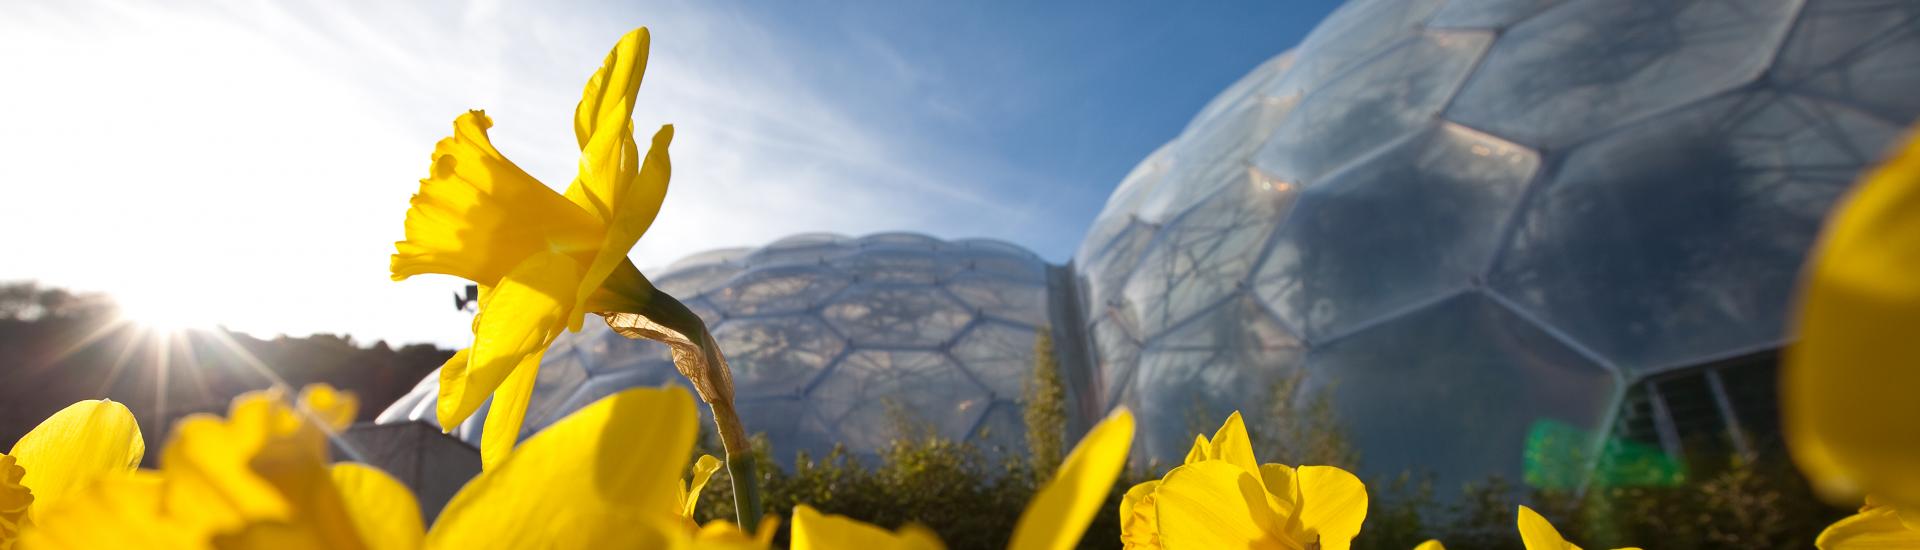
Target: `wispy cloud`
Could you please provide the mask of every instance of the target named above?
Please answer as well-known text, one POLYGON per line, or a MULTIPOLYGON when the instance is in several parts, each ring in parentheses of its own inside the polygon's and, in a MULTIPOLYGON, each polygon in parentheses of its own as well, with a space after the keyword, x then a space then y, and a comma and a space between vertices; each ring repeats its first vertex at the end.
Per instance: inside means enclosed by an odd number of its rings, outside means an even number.
POLYGON ((53 4, 10 3, 0 9, 0 64, 11 85, 0 89, 0 185, 4 185, 0 278, 28 278, 117 293, 137 308, 192 308, 238 329, 265 332, 352 331, 365 337, 460 342, 465 324, 445 297, 456 285, 446 278, 389 283, 384 270, 406 204, 432 145, 465 108, 486 108, 497 120, 496 141, 509 156, 553 186, 570 182, 577 152, 568 125, 581 85, 617 35, 638 24, 655 28, 653 55, 636 118, 642 126, 676 123, 674 186, 666 210, 634 255, 641 265, 658 265, 707 248, 759 244, 799 231, 866 232, 934 227, 955 208, 990 217, 1010 214, 966 183, 981 174, 941 173, 934 145, 887 134, 846 112, 808 77, 809 51, 767 32, 749 18, 688 3, 644 7, 407 2, 161 3, 91 0, 53 4))

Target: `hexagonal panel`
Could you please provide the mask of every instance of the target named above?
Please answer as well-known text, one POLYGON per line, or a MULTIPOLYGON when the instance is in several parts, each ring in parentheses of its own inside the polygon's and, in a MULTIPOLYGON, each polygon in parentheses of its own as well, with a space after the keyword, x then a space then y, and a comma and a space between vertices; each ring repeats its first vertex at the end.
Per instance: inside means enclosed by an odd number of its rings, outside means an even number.
POLYGON ((982 322, 969 329, 950 349, 950 353, 963 364, 968 371, 999 398, 1017 400, 1022 398, 1025 387, 1032 377, 1035 361, 1034 351, 1039 329, 1029 326, 1021 326, 998 322, 982 322))
POLYGON ((1041 257, 1029 250, 1016 244, 1001 240, 985 238, 958 239, 950 243, 963 250, 990 253, 1037 262, 1044 263, 1041 257))
POLYGON ((1162 230, 1160 240, 1147 253, 1123 290, 1141 334, 1150 336, 1189 317, 1244 286, 1277 219, 1298 193, 1293 187, 1249 177, 1245 183, 1226 188, 1162 230))
POLYGON ((1161 191, 1144 198, 1137 212, 1142 219, 1160 221, 1173 219, 1222 188, 1244 180, 1249 157, 1297 105, 1297 97, 1272 97, 1253 95, 1229 106, 1228 110, 1208 123, 1191 127, 1179 137, 1179 148, 1174 150, 1174 160, 1161 191))
POLYGON ((1138 361, 1141 346, 1138 339, 1124 323, 1111 315, 1104 315, 1095 319, 1088 330, 1089 336, 1093 341, 1095 366, 1101 381, 1103 403, 1109 407, 1120 402, 1119 397, 1124 389, 1131 386, 1138 361))
POLYGON ((725 317, 718 308, 704 298, 680 298, 681 303, 708 325, 715 325, 723 321, 725 317))
POLYGON ((1598 132, 1750 82, 1765 70, 1791 23, 1799 0, 1617 0, 1569 3, 1508 29, 1447 111, 1447 118, 1530 146, 1557 148, 1598 132))
POLYGON ((1622 367, 1650 371, 1780 342, 1784 317, 1803 256, 1812 244, 1829 204, 1898 132, 1868 116, 1789 96, 1759 93, 1729 97, 1641 124, 1574 151, 1526 205, 1491 282, 1500 293, 1622 367))
POLYGON ((961 276, 948 281, 944 286, 952 294, 981 315, 1037 326, 1049 324, 1048 289, 1044 284, 1013 281, 998 277, 972 276, 961 276))
POLYGON ((920 233, 904 232, 886 232, 874 234, 859 238, 856 242, 864 249, 881 248, 894 248, 932 251, 941 248, 944 243, 937 239, 920 233))
POLYGON ((653 278, 651 282, 659 289, 678 298, 690 298, 700 295, 724 284, 732 277, 745 269, 739 263, 716 263, 700 264, 677 270, 670 269, 666 273, 653 278))
POLYGON ((1077 262, 1085 264, 1109 248, 1135 224, 1142 202, 1155 194, 1171 169, 1172 163, 1172 151, 1178 141, 1163 145, 1132 169, 1109 198, 1078 247, 1074 256, 1077 262))
POLYGON ((756 252, 743 260, 746 264, 759 268, 783 266, 806 266, 823 267, 832 260, 852 254, 856 249, 848 246, 839 246, 826 245, 822 246, 799 247, 780 249, 764 249, 756 252))
POLYGON ((862 283, 891 283, 933 285, 952 272, 959 270, 962 266, 949 263, 944 256, 937 257, 930 251, 877 248, 833 260, 833 265, 862 283))
POLYGON ((953 337, 973 319, 967 309, 945 294, 928 287, 891 285, 858 285, 848 290, 824 309, 822 316, 841 333, 859 345, 932 347, 941 345, 953 337))
POLYGON ((1770 79, 1791 90, 1802 90, 1826 100, 1841 102, 1870 112, 1892 124, 1907 124, 1920 114, 1920 62, 1920 12, 1920 3, 1900 0, 1829 0, 1807 4, 1776 61, 1770 79))
POLYGON ((1302 331, 1311 340, 1320 340, 1399 308, 1467 286, 1482 273, 1501 241, 1501 228, 1539 165, 1538 155, 1525 148, 1456 125, 1444 124, 1338 173, 1303 192, 1292 215, 1283 224, 1257 278, 1257 291, 1288 325, 1302 331), (1391 213, 1392 223, 1383 223, 1383 214, 1391 213))
POLYGON ((1450 0, 1433 14, 1426 24, 1431 28, 1480 29, 1500 29, 1541 13, 1554 6, 1562 4, 1563 0, 1450 0))
POLYGON ((861 350, 848 354, 808 395, 811 405, 821 418, 834 426, 842 441, 855 448, 879 449, 901 435, 902 422, 921 423, 932 426, 940 436, 957 440, 966 437, 992 403, 992 395, 942 353, 926 351, 894 351, 861 350))
MULTIPOLYGON (((587 378, 570 392, 557 394, 558 405, 537 416, 530 410, 526 418, 526 428, 523 432, 522 439, 562 419, 568 414, 613 394, 632 388, 677 385, 691 393, 693 389, 673 367, 671 361, 662 361, 644 367, 623 369, 600 373, 587 378)), ((698 407, 702 418, 708 418, 709 412, 705 407, 698 407)))
POLYGON ((562 335, 549 349, 549 354, 568 349, 590 377, 609 371, 671 363, 668 348, 663 344, 648 340, 629 339, 615 333, 596 319, 586 324, 581 332, 562 335))
POLYGON ((752 250, 747 248, 735 247, 711 250, 693 254, 675 261, 668 265, 666 270, 677 272, 700 266, 723 264, 742 265, 742 259, 748 256, 752 250))
POLYGON ((818 376, 834 358, 846 348, 845 341, 816 318, 809 315, 730 320, 714 330, 714 336, 727 356, 734 378, 737 395, 743 398, 766 396, 796 395, 818 376))
POLYGON ((1205 129, 1221 122, 1221 117, 1242 109, 1248 104, 1261 99, 1269 85, 1275 80, 1282 77, 1291 66, 1294 58, 1289 51, 1263 62, 1210 100, 1189 122, 1182 133, 1188 135, 1199 135, 1216 133, 1205 129))
POLYGON ((1243 295, 1218 306, 1160 338, 1149 341, 1146 350, 1142 351, 1133 389, 1138 394, 1139 408, 1134 410, 1151 457, 1181 456, 1192 443, 1191 417, 1215 422, 1237 409, 1251 414, 1264 409, 1271 400, 1272 387, 1287 370, 1298 368, 1306 349, 1251 297, 1243 295))
POLYGON ((1493 40, 1492 33, 1464 31, 1420 33, 1309 95, 1277 129, 1255 157, 1255 165, 1273 177, 1290 183, 1312 185, 1328 172, 1431 124, 1435 114, 1440 111, 1493 40))
POLYGON ((943 260, 949 262, 956 268, 946 271, 948 276, 957 277, 979 276, 1032 282, 1036 284, 1046 284, 1048 264, 1037 258, 1031 258, 1000 253, 996 251, 981 250, 950 251, 943 254, 943 260))
POLYGON ((1294 49, 1295 59, 1283 78, 1269 85, 1265 91, 1270 96, 1295 96, 1311 93, 1327 82, 1418 31, 1426 19, 1445 2, 1441 0, 1356 0, 1348 2, 1332 13, 1304 38, 1300 46, 1294 49))
POLYGON ((1522 457, 1531 428, 1539 421, 1557 422, 1593 434, 1596 444, 1616 389, 1613 375, 1490 300, 1471 292, 1315 348, 1308 356, 1308 391, 1332 391, 1336 410, 1367 471, 1380 472, 1423 471, 1437 473, 1435 487, 1458 487, 1461 482, 1482 480, 1492 474, 1520 480, 1522 457))
POLYGON ((855 240, 844 236, 832 233, 815 232, 811 233, 803 233, 784 237, 762 248, 761 251, 780 250, 829 246, 839 247, 852 244, 855 240))
POLYGON ((793 465, 796 454, 804 452, 811 458, 817 460, 829 454, 839 437, 819 418, 805 398, 790 397, 742 400, 738 407, 742 423, 748 432, 765 435, 771 448, 770 455, 777 462, 788 467, 793 465))
POLYGON ((706 297, 730 316, 776 315, 804 311, 817 306, 849 284, 852 278, 837 271, 818 267, 801 265, 787 265, 747 271, 735 277, 724 286, 713 289, 706 297))
POLYGON ((1142 258, 1160 229, 1156 226, 1135 222, 1130 224, 1114 238, 1110 246, 1096 250, 1092 254, 1078 258, 1084 278, 1082 282, 1087 309, 1091 312, 1102 311, 1122 300, 1122 290, 1135 271, 1142 258))

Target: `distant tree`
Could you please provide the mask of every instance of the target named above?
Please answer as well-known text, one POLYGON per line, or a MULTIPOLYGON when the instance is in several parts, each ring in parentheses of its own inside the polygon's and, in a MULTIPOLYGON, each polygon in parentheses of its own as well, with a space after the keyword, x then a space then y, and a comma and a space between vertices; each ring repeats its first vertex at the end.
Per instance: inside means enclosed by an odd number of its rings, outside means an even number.
POLYGON ((1042 481, 1049 477, 1063 459, 1067 407, 1065 390, 1049 327, 1040 327, 1036 332, 1032 375, 1025 386, 1024 422, 1031 470, 1042 481))
POLYGON ((1329 465, 1351 470, 1358 466, 1358 453, 1351 445, 1346 431, 1337 416, 1328 392, 1324 388, 1316 390, 1304 386, 1306 371, 1297 367, 1285 371, 1268 389, 1267 409, 1248 419, 1250 435, 1261 444, 1258 455, 1265 462, 1293 465, 1329 465))

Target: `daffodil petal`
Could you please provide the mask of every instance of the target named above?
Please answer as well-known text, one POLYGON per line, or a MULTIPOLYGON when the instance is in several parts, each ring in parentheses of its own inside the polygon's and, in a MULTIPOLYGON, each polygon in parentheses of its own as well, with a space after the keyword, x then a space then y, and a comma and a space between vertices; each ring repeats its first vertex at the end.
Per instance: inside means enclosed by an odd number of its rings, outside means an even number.
POLYGON ((518 442, 525 416, 538 381, 540 362, 544 354, 544 348, 524 355, 508 377, 495 389, 483 427, 480 449, 482 470, 492 469, 505 460, 518 442))
POLYGON ((1264 464, 1260 466, 1261 479, 1269 495, 1273 497, 1276 502, 1275 509, 1284 514, 1290 514, 1301 505, 1298 470, 1290 466, 1279 464, 1264 464))
POLYGON ((591 76, 576 107, 574 125, 578 145, 584 149, 594 135, 603 130, 616 130, 630 120, 636 96, 645 72, 650 46, 650 30, 642 27, 630 31, 621 37, 605 58, 602 67, 591 76))
POLYGON ((1159 485, 1161 480, 1151 480, 1134 485, 1123 496, 1119 509, 1120 534, 1123 545, 1127 548, 1159 548, 1159 542, 1157 512, 1157 503, 1152 499, 1152 495, 1159 485))
POLYGON ((1912 329, 1920 319, 1920 231, 1920 151, 1920 139, 1912 139, 1886 164, 1873 171, 1831 215, 1821 241, 1814 251, 1800 300, 1797 343, 1789 346, 1782 372, 1783 416, 1787 442, 1794 457, 1816 489, 1832 500, 1857 498, 1865 491, 1902 506, 1920 507, 1920 437, 1920 400, 1912 399, 1910 388, 1920 387, 1920 341, 1915 340, 1912 329))
POLYGON ((828 550, 849 549, 872 550, 938 550, 945 547, 938 537, 921 527, 910 525, 894 532, 841 515, 823 514, 802 503, 794 508, 790 550, 828 550))
POLYGON ((423 522, 418 503, 414 496, 404 485, 381 470, 364 464, 344 462, 331 465, 330 476, 333 484, 340 493, 356 530, 369 550, 410 550, 420 547, 424 536, 423 522))
MULTIPOLYGON (((668 150, 673 134, 673 127, 667 124, 657 132, 638 175, 615 188, 613 208, 608 219, 603 243, 581 280, 573 313, 569 317, 569 330, 578 330, 586 312, 588 300, 627 258, 628 253, 650 226, 658 214, 666 194, 671 172, 668 150)), ((632 147, 632 137, 628 135, 623 138, 627 147, 632 147)))
POLYGON ((1869 509, 1843 519, 1827 527, 1816 539, 1816 547, 1822 550, 1846 550, 1920 548, 1920 530, 1910 529, 1903 523, 1895 510, 1889 506, 1869 509))
POLYGON ((1247 471, 1257 479, 1261 476, 1260 471, 1244 421, 1240 413, 1236 411, 1230 415, 1223 425, 1209 441, 1208 454, 1209 459, 1226 461, 1247 471))
POLYGON ((74 493, 59 506, 44 509, 32 528, 23 533, 17 548, 21 550, 132 548, 164 550, 206 548, 205 532, 167 519, 160 514, 163 482, 160 474, 148 471, 103 481, 74 493))
POLYGON ((39 424, 16 442, 9 453, 26 472, 20 483, 32 491, 36 502, 35 509, 44 509, 102 479, 127 476, 136 469, 144 456, 145 445, 136 419, 123 404, 105 400, 85 400, 68 406, 39 424))
POLYGON ((559 328, 564 326, 563 317, 573 302, 572 293, 578 280, 577 262, 565 255, 547 250, 527 257, 488 294, 475 322, 475 340, 464 368, 442 369, 436 412, 443 428, 457 426, 476 410, 523 362, 526 357, 546 349, 559 328))
POLYGON ((350 392, 341 391, 327 384, 311 384, 302 389, 299 399, 300 408, 331 431, 340 431, 350 426, 355 419, 358 409, 358 398, 350 392))
POLYGON ((604 241, 604 224, 506 159, 492 145, 486 131, 493 123, 485 114, 474 110, 455 120, 455 133, 437 144, 429 177, 422 180, 405 217, 405 240, 396 243, 396 252, 390 259, 390 272, 395 281, 423 273, 446 274, 464 278, 484 286, 494 286, 529 255, 550 250, 579 255, 585 263, 604 241))
POLYGON ((1415 547, 1415 550, 1445 550, 1444 544, 1437 540, 1428 540, 1415 547))
POLYGON ((695 439, 698 419, 691 396, 681 387, 629 389, 586 406, 527 439, 496 468, 483 472, 453 497, 428 534, 427 547, 448 549, 549 547, 553 537, 565 534, 572 541, 591 544, 613 538, 682 530, 674 495, 681 469, 695 439))
POLYGON ((721 466, 721 461, 712 455, 702 454, 695 462, 691 471, 691 478, 683 504, 682 516, 689 518, 693 517, 699 497, 704 488, 721 466))
POLYGON ((1368 498, 1364 484, 1352 474, 1342 469, 1329 466, 1301 466, 1297 471, 1301 498, 1300 513, 1302 526, 1310 533, 1317 534, 1320 548, 1331 550, 1341 550, 1349 548, 1352 539, 1359 534, 1367 512, 1368 498))
POLYGON ((1529 507, 1520 505, 1517 514, 1517 525, 1524 547, 1528 550, 1579 550, 1579 547, 1565 540, 1553 525, 1529 507))
POLYGON ((1210 443, 1204 435, 1196 434, 1194 444, 1190 449, 1188 454, 1184 457, 1183 464, 1190 464, 1206 460, 1208 459, 1210 443))
POLYGON ((1009 548, 1016 550, 1064 550, 1075 546, 1104 502, 1125 463, 1134 433, 1135 423, 1130 411, 1121 407, 1089 431, 1064 460, 1058 472, 1030 501, 1017 524, 1009 548))
POLYGON ((22 528, 28 524, 27 514, 35 498, 30 490, 20 483, 26 471, 17 465, 15 458, 9 455, 0 454, 0 550, 7 549, 18 537, 22 528))
MULTIPOLYGON (((762 526, 760 534, 750 535, 740 530, 738 526, 725 520, 716 520, 699 527, 691 543, 682 547, 703 550, 768 550, 773 532, 762 526)), ((778 524, 778 520, 771 517, 762 521, 760 525, 778 524)))
POLYGON ((249 392, 235 399, 226 419, 201 414, 179 422, 161 456, 163 483, 162 511, 169 523, 220 535, 221 546, 233 548, 351 548, 361 544, 340 492, 334 487, 327 469, 327 437, 323 427, 308 415, 285 403, 282 391, 249 392))
POLYGON ((1226 461, 1209 460, 1177 467, 1168 473, 1154 492, 1161 544, 1167 548, 1269 548, 1296 547, 1281 537, 1282 518, 1269 507, 1265 489, 1254 475, 1226 461))

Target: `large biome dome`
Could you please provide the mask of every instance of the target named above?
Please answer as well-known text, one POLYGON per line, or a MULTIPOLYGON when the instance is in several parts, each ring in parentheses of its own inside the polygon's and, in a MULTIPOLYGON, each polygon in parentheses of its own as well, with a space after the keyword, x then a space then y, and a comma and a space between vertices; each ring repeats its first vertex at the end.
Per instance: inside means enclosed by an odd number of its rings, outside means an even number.
POLYGON ((1145 159, 1118 187, 1075 256, 1104 404, 1130 406, 1140 416, 1144 457, 1178 460, 1190 443, 1194 406, 1216 419, 1235 409, 1265 411, 1277 379, 1304 368, 1307 390, 1327 391, 1368 472, 1435 471, 1444 482, 1521 474, 1525 442, 1545 421, 1588 435, 1588 451, 1611 429, 1628 387, 1653 376, 1780 346, 1795 276, 1831 202, 1920 112, 1920 3, 1810 0, 1360 0, 1338 9, 1297 48, 1261 66, 1209 103, 1180 136, 1145 159))

